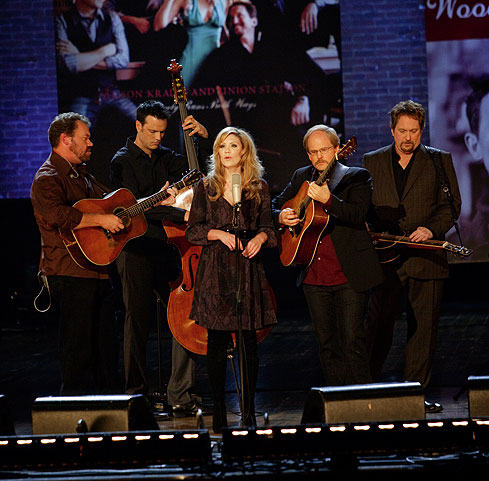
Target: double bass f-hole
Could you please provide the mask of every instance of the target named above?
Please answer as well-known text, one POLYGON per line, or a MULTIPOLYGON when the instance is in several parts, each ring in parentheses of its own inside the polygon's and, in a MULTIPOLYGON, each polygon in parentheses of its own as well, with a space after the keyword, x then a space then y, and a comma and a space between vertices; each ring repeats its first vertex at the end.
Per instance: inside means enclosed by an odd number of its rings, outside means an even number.
POLYGON ((190 281, 190 285, 188 288, 186 283, 182 283, 180 287, 181 290, 185 292, 190 292, 194 289, 195 283, 195 278, 194 271, 192 265, 192 259, 195 259, 198 263, 200 256, 196 253, 192 253, 188 259, 188 270, 190 281))

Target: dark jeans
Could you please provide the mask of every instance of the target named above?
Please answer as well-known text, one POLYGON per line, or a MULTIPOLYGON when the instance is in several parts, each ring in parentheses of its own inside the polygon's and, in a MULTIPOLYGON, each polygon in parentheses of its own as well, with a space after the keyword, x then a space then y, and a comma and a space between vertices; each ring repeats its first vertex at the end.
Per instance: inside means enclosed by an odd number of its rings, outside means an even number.
POLYGON ((327 385, 337 385, 360 384, 371 382, 366 345, 364 322, 368 296, 367 292, 360 292, 353 290, 348 283, 336 286, 319 286, 303 284, 303 289, 308 305, 319 348, 320 361, 325 379, 327 385))
POLYGON ((122 392, 122 385, 118 381, 118 337, 115 322, 113 291, 109 280, 79 278, 66 276, 49 276, 48 281, 53 301, 59 312, 59 354, 62 384, 61 395, 76 395, 113 393, 122 392))

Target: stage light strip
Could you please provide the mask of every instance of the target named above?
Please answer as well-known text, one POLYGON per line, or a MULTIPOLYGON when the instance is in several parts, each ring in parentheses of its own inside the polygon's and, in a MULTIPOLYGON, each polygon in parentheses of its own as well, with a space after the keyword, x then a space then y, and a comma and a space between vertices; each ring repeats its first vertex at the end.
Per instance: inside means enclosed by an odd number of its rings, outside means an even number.
POLYGON ((56 439, 51 438, 49 439, 41 439, 41 444, 51 444, 56 443, 56 439))
POLYGON ((370 426, 368 425, 356 425, 358 426, 354 426, 353 429, 359 431, 366 431, 370 430, 370 426))
POLYGON ((29 445, 33 443, 33 440, 31 439, 19 439, 18 441, 17 439, 17 444, 20 445, 29 445))
POLYGON ((211 445, 208 431, 204 429, 197 430, 165 432, 161 431, 88 433, 75 436, 70 434, 37 435, 26 437, 0 437, 0 470, 4 468, 16 468, 20 466, 27 466, 36 469, 40 467, 49 467, 56 466, 59 462, 63 467, 78 466, 84 462, 96 465, 103 462, 103 458, 107 456, 113 465, 122 466, 152 463, 161 464, 186 464, 199 465, 210 462, 212 458, 211 445), (85 446, 90 449, 81 449, 85 446))
POLYGON ((418 428, 420 427, 420 424, 418 423, 404 423, 403 422, 402 427, 407 429, 418 428))
POLYGON ((311 427, 305 429, 306 434, 307 433, 320 433, 322 430, 323 429, 319 427, 317 428, 309 428, 311 427))
POLYGON ((331 432, 342 432, 346 431, 346 426, 330 426, 329 428, 331 432))

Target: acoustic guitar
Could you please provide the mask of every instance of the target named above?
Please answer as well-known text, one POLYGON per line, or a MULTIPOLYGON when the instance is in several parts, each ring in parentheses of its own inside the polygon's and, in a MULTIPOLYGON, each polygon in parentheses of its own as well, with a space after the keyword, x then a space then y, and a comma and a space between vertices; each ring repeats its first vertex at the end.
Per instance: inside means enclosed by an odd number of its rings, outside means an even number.
MULTIPOLYGON (((285 266, 293 265, 300 267, 307 267, 311 264, 317 249, 320 238, 328 223, 329 219, 329 215, 324 212, 322 205, 308 196, 307 193, 309 186, 309 182, 305 181, 294 198, 283 204, 282 209, 289 208, 293 209, 296 213, 300 221, 296 226, 285 227, 280 231, 279 240, 279 250, 281 263, 285 266)), ((323 170, 315 183, 320 186, 326 183, 338 160, 345 157, 353 152, 357 146, 356 138, 352 137, 337 153, 324 171, 323 170)))
POLYGON ((466 257, 470 256, 474 251, 466 247, 457 245, 443 240, 431 240, 418 242, 414 242, 407 236, 394 235, 386 233, 370 232, 371 237, 375 248, 379 256, 379 261, 382 263, 392 262, 400 256, 399 249, 404 247, 406 248, 429 249, 442 249, 459 256, 466 257))
POLYGON ((162 190, 144 199, 137 201, 132 193, 126 188, 119 189, 102 199, 83 199, 75 203, 73 207, 84 213, 113 214, 121 219, 125 227, 121 232, 113 233, 100 227, 87 227, 60 233, 64 243, 73 260, 82 268, 108 265, 116 259, 128 241, 144 234, 147 228, 147 222, 143 212, 169 196, 168 189, 173 188, 179 190, 196 183, 202 176, 200 172, 193 170, 167 189, 162 190))

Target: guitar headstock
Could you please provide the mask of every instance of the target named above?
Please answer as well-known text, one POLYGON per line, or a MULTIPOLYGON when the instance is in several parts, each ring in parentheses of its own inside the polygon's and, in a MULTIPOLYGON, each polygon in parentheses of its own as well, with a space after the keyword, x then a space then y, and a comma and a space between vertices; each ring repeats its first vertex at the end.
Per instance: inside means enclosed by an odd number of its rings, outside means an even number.
POLYGON ((182 67, 175 59, 171 59, 170 66, 166 68, 172 74, 172 80, 174 95, 174 102, 177 103, 180 101, 186 102, 187 100, 186 90, 184 84, 181 74, 182 67))
POLYGON ((357 141, 355 136, 352 136, 344 145, 338 152, 337 155, 338 159, 347 157, 349 155, 356 150, 357 146, 357 141))
POLYGON ((446 250, 457 255, 459 255, 465 257, 470 256, 473 252, 474 251, 466 247, 453 244, 447 242, 444 246, 446 250))
POLYGON ((194 169, 188 173, 182 178, 181 182, 182 182, 184 186, 190 186, 194 184, 199 181, 202 177, 202 173, 196 169, 194 169))

